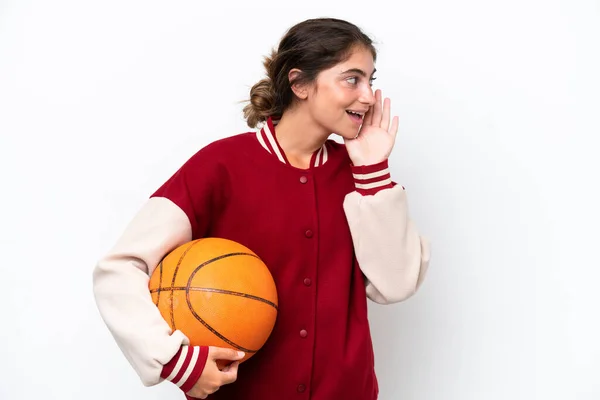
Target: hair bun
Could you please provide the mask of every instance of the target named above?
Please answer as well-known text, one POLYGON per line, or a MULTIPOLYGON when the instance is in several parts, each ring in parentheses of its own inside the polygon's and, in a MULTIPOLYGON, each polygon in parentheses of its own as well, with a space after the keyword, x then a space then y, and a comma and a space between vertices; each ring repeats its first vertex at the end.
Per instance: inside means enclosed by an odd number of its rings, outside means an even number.
POLYGON ((250 91, 250 103, 244 107, 243 112, 248 125, 252 128, 256 127, 261 122, 266 121, 271 114, 274 105, 275 95, 272 82, 270 78, 266 78, 261 80, 252 87, 250 91))

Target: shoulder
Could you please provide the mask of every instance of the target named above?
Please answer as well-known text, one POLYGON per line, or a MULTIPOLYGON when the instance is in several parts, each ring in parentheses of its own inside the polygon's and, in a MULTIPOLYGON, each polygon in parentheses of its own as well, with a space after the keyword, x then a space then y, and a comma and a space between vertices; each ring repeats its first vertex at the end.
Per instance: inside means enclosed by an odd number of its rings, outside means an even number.
POLYGON ((228 164, 232 161, 238 160, 242 155, 255 148, 256 141, 256 132, 245 132, 218 139, 204 146, 195 152, 190 158, 187 163, 195 166, 200 165, 215 165, 219 164, 224 165, 228 164))
POLYGON ((208 188, 222 188, 228 181, 228 177, 243 164, 243 159, 240 155, 243 149, 252 148, 251 142, 256 140, 254 132, 246 132, 219 139, 209 143, 197 150, 188 157, 163 185, 163 189, 166 188, 171 191, 185 192, 189 190, 193 191, 204 190, 208 188))

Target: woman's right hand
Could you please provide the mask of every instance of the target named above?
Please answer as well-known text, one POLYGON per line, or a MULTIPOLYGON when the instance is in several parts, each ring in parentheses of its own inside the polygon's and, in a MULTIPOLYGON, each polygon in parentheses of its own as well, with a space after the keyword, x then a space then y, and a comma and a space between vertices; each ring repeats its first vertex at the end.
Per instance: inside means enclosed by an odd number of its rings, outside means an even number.
POLYGON ((199 379, 190 391, 185 394, 191 397, 205 400, 207 396, 217 391, 221 386, 235 382, 237 377, 239 362, 244 356, 244 353, 232 349, 210 346, 206 363, 203 371, 199 379), (220 360, 234 361, 220 371, 217 363, 220 360))

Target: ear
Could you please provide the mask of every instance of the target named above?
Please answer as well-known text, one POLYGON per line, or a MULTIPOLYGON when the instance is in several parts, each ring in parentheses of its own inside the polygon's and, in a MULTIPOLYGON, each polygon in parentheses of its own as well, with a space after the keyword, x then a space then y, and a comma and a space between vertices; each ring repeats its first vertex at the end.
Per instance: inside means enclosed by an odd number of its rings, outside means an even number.
MULTIPOLYGON (((303 100, 308 97, 308 87, 304 84, 300 84, 296 83, 291 86, 293 92, 298 98, 303 100)), ((294 68, 289 71, 288 76, 288 81, 291 82, 297 78, 302 72, 301 70, 294 68)))

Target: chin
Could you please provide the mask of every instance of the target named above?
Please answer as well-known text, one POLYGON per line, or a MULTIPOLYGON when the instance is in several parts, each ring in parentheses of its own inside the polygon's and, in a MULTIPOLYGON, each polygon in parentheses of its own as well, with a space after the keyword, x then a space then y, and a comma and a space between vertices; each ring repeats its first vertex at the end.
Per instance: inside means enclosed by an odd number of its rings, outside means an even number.
POLYGON ((351 129, 345 128, 347 129, 336 131, 336 134, 346 139, 355 139, 360 130, 358 129, 351 129))
POLYGON ((350 134, 348 134, 338 133, 338 135, 345 139, 351 140, 356 138, 357 134, 356 133, 350 134))
MULTIPOLYGON (((323 124, 324 126, 328 126, 327 130, 332 133, 345 139, 354 139, 360 131, 360 127, 355 124, 351 124, 345 123, 348 121, 342 121, 339 120, 335 121, 331 121, 332 123, 327 124, 323 124)), ((343 118, 347 118, 345 114, 343 118)))

